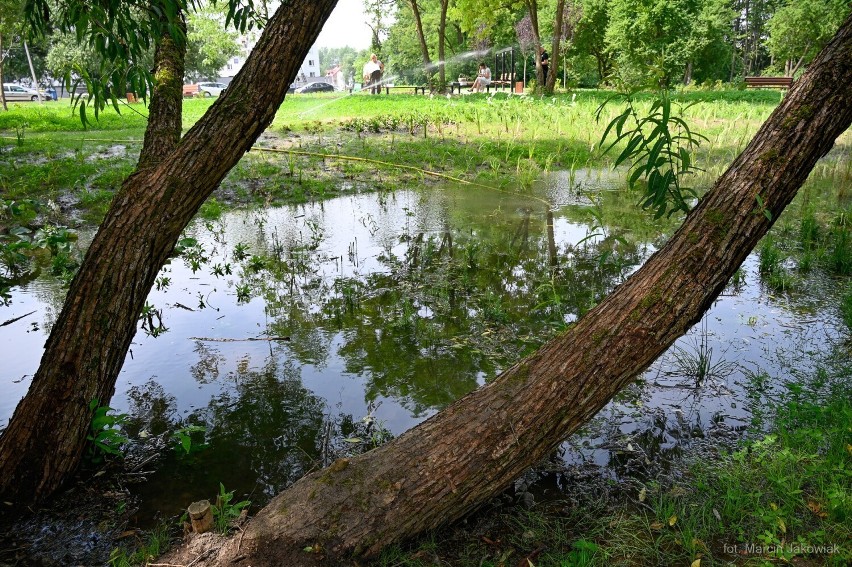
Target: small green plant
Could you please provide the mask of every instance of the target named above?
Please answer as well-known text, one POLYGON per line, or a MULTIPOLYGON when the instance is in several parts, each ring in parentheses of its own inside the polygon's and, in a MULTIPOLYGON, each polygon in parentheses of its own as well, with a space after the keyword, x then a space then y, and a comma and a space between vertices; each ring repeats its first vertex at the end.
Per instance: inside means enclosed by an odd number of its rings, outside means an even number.
POLYGON ((87 454, 88 460, 93 463, 101 462, 106 455, 118 456, 122 454, 121 447, 130 440, 120 431, 127 419, 127 414, 109 415, 115 410, 107 406, 101 406, 96 398, 89 403, 89 409, 93 414, 90 424, 90 431, 87 437, 88 444, 87 454))
POLYGON ((232 255, 233 259, 238 262, 242 261, 248 257, 248 252, 249 246, 246 244, 241 242, 236 244, 233 250, 232 255))
POLYGON ((146 532, 137 547, 117 547, 112 549, 108 562, 109 567, 132 567, 142 565, 147 565, 167 550, 171 536, 170 530, 168 524, 162 523, 149 532, 146 532))
POLYGON ((178 447, 184 451, 187 455, 194 451, 198 451, 206 446, 206 443, 197 443, 193 441, 193 436, 197 436, 206 432, 206 428, 198 425, 187 425, 175 430, 172 434, 172 438, 177 441, 178 447))
POLYGON ((216 503, 212 507, 212 511, 216 528, 221 533, 226 533, 229 529, 234 520, 240 517, 241 511, 252 503, 247 500, 231 503, 235 493, 226 491, 224 486, 221 482, 219 485, 220 491, 216 498, 216 503))
MULTIPOLYGON (((617 95, 606 100, 596 111, 596 119, 600 120, 605 107, 615 98, 623 98, 626 104, 625 109, 608 124, 601 139, 600 146, 605 154, 624 141, 626 145, 613 164, 617 166, 628 160, 632 163, 628 179, 630 186, 634 187, 641 177, 645 179, 644 193, 641 200, 641 208, 653 211, 656 218, 679 211, 688 212, 690 207, 687 201, 698 197, 695 190, 684 185, 685 177, 703 170, 693 164, 690 152, 698 147, 701 140, 708 140, 704 135, 693 132, 681 116, 674 112, 669 90, 664 89, 659 91, 646 115, 640 116, 634 97, 635 93, 617 95), (615 138, 605 147, 611 132, 615 132, 615 138)), ((682 105, 678 111, 682 115, 693 103, 682 105)))
POLYGON ((203 203, 199 210, 199 216, 204 219, 211 220, 215 220, 221 217, 223 213, 223 205, 214 197, 212 197, 203 203))

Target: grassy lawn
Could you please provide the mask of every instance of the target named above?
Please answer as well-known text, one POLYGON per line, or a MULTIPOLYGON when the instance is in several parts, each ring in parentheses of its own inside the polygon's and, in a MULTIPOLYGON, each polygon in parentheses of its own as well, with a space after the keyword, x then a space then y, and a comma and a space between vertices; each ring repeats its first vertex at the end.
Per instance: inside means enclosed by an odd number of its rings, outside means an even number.
MULTIPOLYGON (((423 180, 423 172, 394 168, 385 164, 400 164, 494 186, 525 186, 548 171, 607 166, 611 158, 601 156, 597 146, 606 123, 617 113, 618 104, 609 105, 598 122, 594 113, 611 92, 582 91, 550 98, 475 95, 451 98, 409 95, 293 95, 287 98, 257 147, 267 151, 249 152, 224 180, 215 197, 223 203, 280 203, 322 198, 337 194, 343 182, 358 189, 391 189, 423 180), (297 150, 314 155, 285 153, 281 150, 297 150)), ((85 221, 98 223, 113 193, 133 167, 144 132, 147 109, 142 103, 107 108, 84 130, 77 112, 64 101, 43 104, 12 104, 9 112, 0 113, 0 162, 4 171, 0 188, 7 199, 35 198, 53 200, 81 212, 85 221)), ((684 114, 696 130, 709 138, 695 157, 707 170, 704 186, 731 161, 781 98, 777 91, 692 92, 682 94, 678 100, 695 103, 684 114)), ((186 99, 184 106, 184 125, 188 130, 213 103, 213 99, 186 99)))

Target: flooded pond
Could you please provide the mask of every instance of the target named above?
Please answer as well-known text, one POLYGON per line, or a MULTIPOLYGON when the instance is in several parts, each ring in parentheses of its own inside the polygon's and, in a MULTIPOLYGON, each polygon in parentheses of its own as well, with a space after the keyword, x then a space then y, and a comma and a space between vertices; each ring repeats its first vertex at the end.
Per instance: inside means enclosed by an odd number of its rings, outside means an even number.
MULTIPOLYGON (((348 453, 364 450, 410 428, 492 377, 586 312, 631 273, 664 242, 667 228, 656 226, 598 172, 556 175, 546 185, 524 195, 454 186, 354 195, 312 204, 227 213, 217 220, 198 220, 187 230, 182 253, 161 271, 109 405, 128 416, 124 428, 131 441, 130 453, 155 450, 159 458, 139 465, 145 479, 131 488, 143 498, 138 522, 144 525, 157 514, 176 515, 190 501, 214 496, 220 483, 260 505, 306 472, 348 453)), ((566 468, 592 462, 616 476, 635 473, 632 461, 648 463, 697 441, 733 436, 751 420, 749 401, 772 389, 790 368, 787 356, 800 356, 799 368, 809 351, 825 348, 840 335, 836 283, 813 272, 805 286, 807 296, 773 295, 761 282, 754 254, 704 319, 582 431, 567 441, 556 461, 566 468)), ((5 423, 28 387, 48 331, 62 304, 64 288, 46 276, 12 291, 12 304, 0 308, 0 321, 34 313, 0 329, 0 341, 5 367, 0 385, 0 417, 5 423)))

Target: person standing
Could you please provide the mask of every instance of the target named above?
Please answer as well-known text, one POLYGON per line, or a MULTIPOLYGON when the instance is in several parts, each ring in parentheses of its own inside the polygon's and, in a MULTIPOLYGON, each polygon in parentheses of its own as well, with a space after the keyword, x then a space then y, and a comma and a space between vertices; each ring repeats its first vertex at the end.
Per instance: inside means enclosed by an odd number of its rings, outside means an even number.
POLYGON ((378 60, 377 55, 372 53, 370 59, 364 66, 363 74, 365 82, 371 89, 371 94, 380 94, 382 76, 384 69, 384 64, 378 60))
POLYGON ((545 49, 541 46, 540 50, 541 64, 543 72, 544 83, 542 87, 546 86, 549 70, 549 55, 545 49))

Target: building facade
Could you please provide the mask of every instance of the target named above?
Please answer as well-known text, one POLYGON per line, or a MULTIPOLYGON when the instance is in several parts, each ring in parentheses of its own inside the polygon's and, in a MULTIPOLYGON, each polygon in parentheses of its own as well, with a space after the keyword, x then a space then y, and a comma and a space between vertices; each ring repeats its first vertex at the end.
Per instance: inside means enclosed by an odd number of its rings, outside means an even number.
MULTIPOLYGON (((241 51, 231 58, 225 66, 220 71, 219 81, 228 84, 242 68, 250 53, 256 44, 260 36, 261 30, 250 30, 245 34, 238 37, 237 41, 241 51)), ((323 76, 320 70, 318 46, 314 45, 310 49, 299 70, 295 83, 299 85, 315 81, 323 76)))

